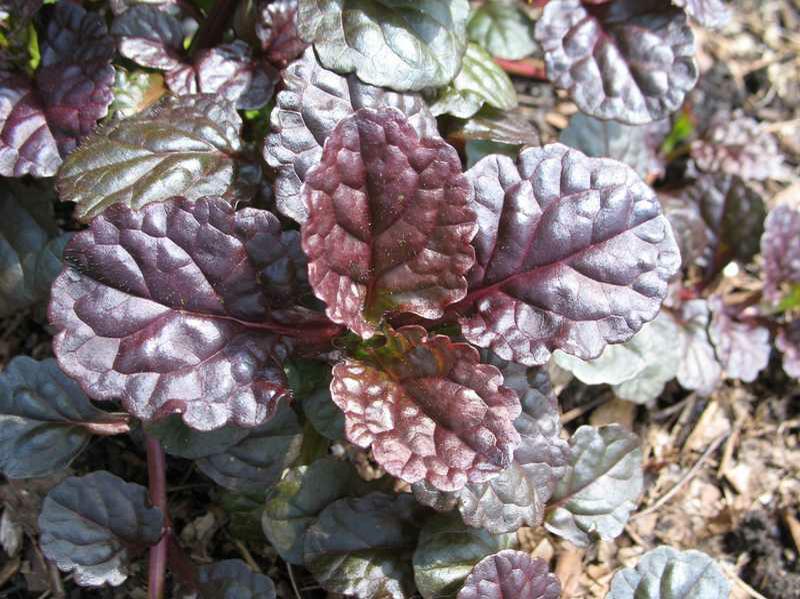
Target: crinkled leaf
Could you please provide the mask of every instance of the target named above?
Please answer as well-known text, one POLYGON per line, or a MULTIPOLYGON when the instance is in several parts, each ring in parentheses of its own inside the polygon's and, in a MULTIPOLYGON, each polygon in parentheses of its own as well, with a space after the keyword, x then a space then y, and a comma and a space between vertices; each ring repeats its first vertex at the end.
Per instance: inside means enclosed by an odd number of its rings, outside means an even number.
POLYGON ((602 120, 579 112, 572 116, 568 127, 561 132, 559 141, 582 152, 588 156, 612 158, 626 164, 632 168, 642 177, 663 175, 666 166, 659 157, 659 148, 664 138, 669 131, 669 122, 665 120, 638 126, 627 125, 613 121, 602 120))
POLYGON ((776 346, 783 354, 783 367, 785 371, 789 376, 800 379, 800 320, 796 320, 789 323, 780 329, 776 338, 776 346))
POLYGON ((316 520, 322 510, 339 499, 350 496, 362 496, 380 489, 380 483, 368 483, 360 479, 352 464, 332 458, 323 458, 307 466, 301 466, 288 470, 283 479, 271 489, 268 495, 262 519, 262 524, 265 535, 284 560, 292 564, 303 565, 303 550, 307 530, 316 520))
POLYGON ((693 263, 703 256, 709 244, 707 228, 700 212, 699 206, 684 195, 677 195, 659 194, 659 200, 664 214, 670 223, 681 253, 682 261, 684 267, 693 263))
POLYGON ((494 555, 487 557, 477 564, 468 577, 457 599, 559 599, 561 595, 561 586, 557 577, 548 571, 547 562, 541 559, 533 559, 525 552, 510 550, 504 550, 494 555))
POLYGON ((411 2, 404 0, 299 0, 298 29, 302 38, 313 43, 323 65, 339 73, 355 73, 363 82, 400 91, 416 90, 447 85, 459 71, 466 44, 466 26, 469 10, 468 0, 422 0, 411 2))
POLYGON ((401 112, 392 108, 373 109, 363 108, 339 123, 326 141, 321 163, 307 173, 302 193, 309 215, 302 227, 302 244, 308 259, 309 280, 317 297, 325 302, 327 316, 365 338, 372 336, 384 314, 408 312, 432 319, 442 316, 444 307, 462 298, 467 288, 465 275, 474 262, 474 251, 470 243, 475 233, 475 214, 468 205, 473 191, 463 174, 457 152, 439 137, 420 139, 401 112))
POLYGON ((683 303, 674 318, 680 327, 682 350, 682 357, 677 374, 677 380, 684 388, 695 391, 702 396, 709 396, 721 380, 722 370, 720 365, 716 358, 715 353, 707 332, 710 318, 710 313, 707 301, 702 299, 695 299, 683 303))
POLYGON ((96 471, 85 476, 68 478, 50 491, 44 501, 38 523, 41 532, 40 545, 45 556, 65 572, 73 572, 75 582, 82 586, 120 585, 127 577, 129 561, 158 541, 162 533, 163 516, 158 508, 148 507, 147 490, 140 485, 129 483, 106 471, 96 471))
POLYGON ((707 302, 713 313, 709 328, 709 336, 716 350, 716 355, 724 370, 726 378, 735 379, 748 383, 753 382, 761 371, 768 365, 771 348, 769 329, 745 318, 740 319, 733 309, 726 306, 720 296, 712 296, 707 302))
POLYGON ((264 491, 277 482, 285 468, 289 467, 299 455, 302 442, 302 429, 293 410, 284 403, 269 421, 250 431, 245 438, 222 452, 202 458, 196 462, 199 470, 208 476, 218 484, 232 490, 243 491, 264 491))
POLYGON ((212 94, 234 104, 241 110, 260 109, 270 100, 279 77, 278 71, 264 60, 253 58, 251 49, 244 41, 237 40, 232 43, 202 50, 196 56, 193 63, 182 66, 166 74, 165 79, 170 90, 177 95, 212 94))
POLYGON ((148 434, 158 439, 164 449, 168 454, 187 459, 194 460, 223 452, 232 447, 248 435, 253 430, 230 425, 221 427, 211 431, 197 431, 185 425, 179 415, 171 415, 160 420, 146 424, 145 429, 148 434))
POLYGON ((706 554, 696 550, 679 551, 667 546, 661 546, 646 553, 635 567, 622 569, 615 574, 612 580, 608 599, 646 599, 650 598, 677 599, 727 599, 731 590, 731 585, 713 560, 706 554))
POLYGON ((347 438, 359 447, 371 447, 375 460, 394 476, 411 483, 424 480, 441 491, 457 491, 467 483, 484 482, 509 466, 515 449, 521 438, 511 423, 521 412, 516 392, 502 385, 503 377, 496 367, 481 363, 477 350, 464 343, 455 343, 443 335, 428 336, 422 327, 408 326, 388 334, 385 347, 373 352, 368 361, 347 360, 334 366, 331 387, 332 400, 345 412, 347 438))
POLYGON ((301 335, 324 324, 318 316, 295 309, 282 311, 273 308, 286 304, 284 296, 266 291, 260 280, 269 269, 251 250, 248 241, 257 238, 279 256, 285 249, 278 249, 285 241, 276 216, 253 208, 235 212, 229 203, 219 198, 203 198, 193 202, 182 197, 163 203, 149 204, 137 212, 118 204, 93 220, 90 228, 76 235, 65 250, 65 260, 69 265, 54 283, 49 317, 57 332, 53 349, 64 371, 78 380, 93 399, 120 399, 131 414, 146 421, 181 412, 186 425, 199 430, 211 430, 229 423, 254 427, 269 418, 288 389, 280 363, 288 348, 275 334, 301 335))
POLYGON ((621 534, 631 512, 635 507, 643 486, 642 455, 639 439, 618 425, 598 427, 582 426, 576 430, 570 439, 572 462, 570 471, 559 483, 551 499, 552 510, 548 515, 545 525, 548 530, 582 547, 587 546, 597 537, 608 541, 621 534))
POLYGON ((129 9, 114 19, 110 33, 116 38, 120 54, 142 66, 167 71, 181 66, 184 54, 183 41, 185 36, 181 22, 174 16, 153 5, 140 4, 129 9))
POLYGON ((487 556, 511 547, 517 542, 514 534, 506 534, 495 536, 485 531, 465 526, 455 514, 440 514, 427 519, 420 534, 417 546, 413 556, 414 578, 419 593, 426 599, 437 599, 454 598, 474 565, 487 556))
POLYGON ((126 432, 128 428, 125 417, 113 416, 94 407, 76 382, 63 374, 53 359, 38 362, 26 356, 16 356, 0 376, 0 472, 12 479, 48 476, 66 467, 86 446, 93 432, 107 433, 126 432))
POLYGON ((438 136, 436 121, 419 95, 398 93, 364 84, 353 75, 344 77, 323 68, 318 62, 313 49, 309 47, 300 59, 292 63, 283 74, 285 89, 277 95, 277 104, 270 117, 271 131, 265 141, 264 156, 269 165, 278 170, 276 189, 277 208, 283 214, 301 223, 307 219, 307 209, 300 197, 300 189, 308 171, 321 161, 323 144, 339 122, 361 108, 370 107, 393 106, 403 112, 420 137, 438 136))
POLYGON ((776 302, 782 298, 782 285, 795 285, 800 284, 800 211, 785 205, 775 207, 769 212, 764 225, 764 233, 761 239, 761 253, 763 258, 764 284, 764 294, 769 301, 776 302))
POLYGON ((114 99, 109 109, 109 116, 115 118, 128 118, 148 108, 162 97, 166 91, 163 76, 158 73, 153 73, 140 70, 127 71, 117 67, 114 88, 114 99))
POLYGON ((441 91, 435 103, 431 104, 431 112, 435 115, 449 114, 461 118, 469 118, 479 111, 484 103, 500 110, 510 110, 516 107, 518 103, 516 92, 508 75, 496 64, 488 53, 475 43, 469 43, 463 60, 461 69, 453 82, 441 91))
POLYGON ((192 200, 208 195, 223 195, 242 200, 238 172, 242 166, 240 159, 242 122, 233 105, 211 94, 169 98, 135 116, 108 125, 95 133, 70 155, 59 172, 57 184, 61 199, 77 203, 76 215, 85 222, 116 202, 138 209, 151 202, 162 201, 176 195, 183 195, 192 200))
POLYGON ((723 0, 672 0, 673 4, 683 7, 689 15, 702 25, 709 28, 719 28, 726 24, 730 18, 730 13, 727 7, 724 5, 723 0))
POLYGON ((511 60, 517 60, 533 54, 539 47, 534 38, 533 23, 516 5, 499 0, 489 0, 477 8, 472 14, 467 25, 467 30, 470 41, 477 43, 493 56, 511 60))
POLYGON ((230 559, 202 566, 198 570, 198 589, 203 599, 275 599, 277 595, 274 584, 271 579, 262 574, 254 572, 242 561, 237 559, 230 559))
POLYGON ((783 155, 774 136, 763 128, 757 121, 751 118, 729 113, 721 113, 716 116, 706 131, 702 139, 694 141, 691 146, 691 155, 700 171, 724 173, 737 176, 747 180, 785 179, 789 172, 783 161, 783 155))
POLYGON ((281 68, 302 54, 307 45, 300 37, 297 28, 297 20, 298 0, 275 0, 266 2, 262 1, 259 7, 258 19, 255 25, 255 32, 260 42, 265 55, 273 65, 281 68))
POLYGON ((514 145, 540 145, 540 138, 537 130, 523 115, 515 111, 505 112, 498 111, 489 107, 486 107, 465 122, 461 128, 454 135, 469 141, 476 140, 488 141, 514 145))
POLYGON ((579 0, 564 0, 548 3, 536 27, 536 38, 544 50, 548 76, 557 86, 567 89, 582 112, 603 119, 610 119, 632 124, 642 124, 663 118, 680 107, 687 92, 693 88, 698 78, 698 69, 694 59, 694 37, 684 12, 659 0, 624 0, 597 6, 588 6, 579 0))
POLYGON ((411 559, 416 546, 424 508, 420 507, 409 494, 393 496, 382 493, 372 493, 363 497, 341 499, 326 507, 306 533, 304 549, 304 560, 308 569, 323 588, 331 592, 353 595, 365 599, 410 599, 414 593, 414 580, 411 559))
POLYGON ((552 350, 558 349, 587 360, 599 355, 607 343, 619 343, 631 337, 644 323, 655 317, 667 292, 667 281, 680 267, 680 256, 669 224, 661 214, 657 197, 628 166, 606 159, 589 158, 560 144, 522 150, 516 162, 505 156, 487 156, 466 173, 475 186, 474 208, 478 215, 479 231, 475 238, 476 264, 468 275, 469 295, 453 309, 461 315, 462 333, 471 343, 489 348, 504 359, 534 366, 546 362, 552 350))

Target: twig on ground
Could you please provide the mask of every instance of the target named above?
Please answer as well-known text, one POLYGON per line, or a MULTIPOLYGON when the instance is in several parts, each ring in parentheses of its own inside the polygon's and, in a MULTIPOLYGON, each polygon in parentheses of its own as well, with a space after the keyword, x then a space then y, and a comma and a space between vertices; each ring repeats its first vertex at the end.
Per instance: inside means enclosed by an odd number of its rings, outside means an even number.
POLYGON ((723 568, 730 579, 746 593, 746 594, 754 599, 767 599, 766 597, 754 589, 739 577, 733 568, 723 561, 719 561, 720 564, 723 568))
POLYGON ((256 562, 244 543, 238 539, 232 538, 233 541, 239 552, 242 556, 244 560, 250 567, 250 568, 258 573, 263 574, 263 572, 256 562))
POLYGON ((290 582, 294 592, 297 599, 302 599, 302 597, 299 590, 295 580, 291 564, 286 562, 287 571, 289 576, 290 582))

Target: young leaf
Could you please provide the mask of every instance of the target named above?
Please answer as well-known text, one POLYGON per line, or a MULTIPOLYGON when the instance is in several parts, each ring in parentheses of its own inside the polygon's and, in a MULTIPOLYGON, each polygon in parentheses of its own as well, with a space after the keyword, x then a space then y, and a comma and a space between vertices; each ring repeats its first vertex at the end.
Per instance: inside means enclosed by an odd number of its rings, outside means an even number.
POLYGON ((635 507, 643 486, 642 455, 639 438, 617 425, 610 425, 597 428, 586 426, 579 427, 570 439, 572 454, 572 464, 570 472, 560 481, 551 499, 553 509, 548 516, 545 525, 549 531, 565 538, 577 546, 585 547, 596 537, 609 541, 621 534, 631 512, 635 507))
POLYGON ((783 354, 783 367, 785 371, 789 376, 800 379, 800 320, 796 320, 789 323, 780 329, 776 338, 776 346, 783 354))
POLYGON ((262 50, 270 62, 277 67, 282 68, 303 53, 307 45, 300 37, 297 28, 297 20, 298 0, 274 0, 266 2, 261 2, 259 8, 259 17, 255 25, 255 33, 261 43, 262 50))
POLYGON ((717 386, 721 380, 722 370, 708 336, 707 330, 710 318, 710 313, 707 301, 703 299, 697 299, 684 302, 675 316, 676 322, 680 325, 682 349, 682 357, 677 374, 677 380, 684 388, 695 391, 702 396, 708 396, 717 386))
POLYGON ((767 367, 771 350, 770 333, 767 328, 737 317, 735 311, 725 305, 721 297, 713 295, 707 302, 713 314, 709 328, 709 336, 716 349, 716 355, 724 370, 727 378, 740 380, 747 383, 754 382, 760 371, 767 367))
POLYGON ((409 494, 393 496, 382 493, 372 493, 360 498, 346 498, 338 500, 324 509, 315 523, 309 528, 305 538, 304 560, 308 569, 323 588, 331 592, 352 595, 365 599, 409 599, 414 593, 414 582, 411 558, 416 547, 423 510, 409 494))
POLYGON ((314 462, 308 466, 301 466, 288 470, 286 475, 268 494, 262 520, 262 525, 265 535, 284 560, 294 565, 303 565, 303 550, 307 530, 315 521, 324 508, 338 500, 350 496, 362 496, 380 489, 379 483, 368 483, 360 479, 352 465, 333 458, 324 458, 314 462))
POLYGON ((299 0, 298 29, 302 38, 313 43, 320 60, 325 67, 343 74, 354 73, 363 81, 372 85, 404 91, 443 86, 450 82, 458 73, 466 46, 466 26, 469 10, 468 0, 419 0, 413 3, 382 0, 366 3, 360 0, 299 0))
POLYGON ((358 446, 372 448, 374 458, 389 473, 410 483, 424 480, 441 491, 457 491, 467 483, 485 482, 510 465, 514 449, 520 444, 520 437, 511 422, 521 413, 516 392, 502 385, 503 377, 495 366, 480 363, 478 351, 464 343, 455 343, 442 334, 429 336, 421 326, 407 326, 389 334, 385 347, 374 351, 368 361, 347 360, 334 366, 331 387, 332 400, 345 412, 347 438, 358 446))
POLYGON ((144 428, 148 434, 158 439, 166 453, 182 458, 194 460, 224 452, 238 443, 250 434, 253 430, 230 425, 210 431, 197 431, 185 425, 179 415, 170 415, 165 418, 145 424, 144 428))
POLYGON ((241 183, 237 181, 241 147, 240 135, 242 122, 233 105, 210 94, 168 98, 145 111, 130 118, 113 123, 96 132, 68 157, 59 172, 57 186, 62 200, 77 203, 76 214, 79 219, 88 221, 112 204, 121 203, 137 209, 151 202, 161 201, 182 194, 191 200, 208 195, 224 195, 233 199, 242 199, 241 183))
POLYGON ((318 62, 313 48, 308 48, 300 59, 289 65, 283 76, 285 89, 277 95, 277 104, 270 117, 271 129, 265 140, 264 157, 270 166, 278 170, 276 185, 277 208, 283 214, 301 223, 305 222, 307 215, 306 207, 300 197, 300 189, 308 171, 321 160, 324 142, 339 122, 361 108, 370 107, 393 106, 403 112, 420 137, 438 137, 436 121, 419 94, 402 94, 364 84, 353 75, 344 77, 323 68, 318 62))
POLYGON ((476 44, 469 43, 463 59, 461 70, 452 82, 440 92, 436 102, 431 105, 431 112, 435 115, 449 114, 461 118, 469 118, 479 111, 484 104, 506 111, 515 108, 518 103, 516 92, 508 75, 497 65, 486 51, 476 44))
POLYGON ((723 0, 672 0, 673 4, 683 7, 689 15, 706 28, 719 28, 725 25, 730 19, 730 12, 723 2, 723 0))
POLYGON ((116 38, 120 54, 142 66, 167 71, 177 68, 182 65, 184 32, 181 22, 174 16, 154 5, 140 4, 130 8, 120 15, 115 17, 111 29, 111 34, 116 38))
POLYGON ((557 577, 548 571, 547 564, 543 559, 532 559, 527 553, 511 550, 505 550, 485 558, 473 568, 457 598, 458 599, 559 599, 561 595, 561 586, 557 577))
POLYGON ((613 577, 607 599, 637 599, 641 597, 667 597, 677 599, 727 599, 731 589, 730 584, 712 559, 704 553, 692 550, 679 551, 667 546, 661 546, 644 554, 635 568, 626 568, 619 571, 613 577))
POLYGON ((302 227, 302 243, 309 260, 309 279, 316 296, 327 304, 326 313, 332 321, 344 324, 363 338, 372 337, 385 312, 398 313, 408 312, 432 319, 442 316, 444 307, 464 297, 467 286, 465 275, 474 262, 474 250, 470 244, 476 229, 474 212, 468 205, 472 195, 469 181, 462 175, 460 161, 455 150, 440 138, 420 139, 401 112, 392 108, 373 109, 363 108, 338 123, 326 142, 321 162, 307 173, 302 193, 309 215, 302 227))
POLYGON ((786 284, 791 285, 800 284, 800 230, 800 211, 785 205, 775 207, 769 212, 764 225, 765 229, 761 241, 761 252, 764 263, 764 293, 766 298, 776 304, 782 297, 782 286, 786 284))
POLYGON ((128 483, 106 471, 96 471, 82 477, 70 477, 50 491, 44 501, 38 524, 41 532, 40 545, 45 556, 65 572, 74 572, 74 581, 82 586, 120 585, 128 576, 127 566, 130 560, 158 541, 162 534, 163 516, 158 508, 148 507, 147 490, 140 485, 128 483))
POLYGON ((667 292, 667 282, 680 266, 680 255, 668 222, 661 214, 656 196, 629 167, 606 159, 593 159, 558 143, 521 151, 516 163, 506 156, 493 155, 485 158, 466 173, 475 186, 474 210, 478 213, 479 231, 475 238, 476 264, 468 275, 469 291, 466 299, 452 309, 461 316, 462 334, 472 343, 490 349, 502 358, 528 365, 544 364, 555 348, 587 360, 599 355, 607 343, 619 343, 631 337, 644 323, 655 317, 667 292))
POLYGON ((533 33, 533 23, 516 5, 507 3, 502 0, 489 0, 477 8, 472 14, 467 25, 467 31, 470 41, 477 43, 493 56, 511 60, 517 60, 533 54, 538 48, 533 33))
POLYGON ((440 514, 427 519, 421 531, 413 558, 414 578, 418 590, 424 599, 439 599, 454 598, 474 565, 487 556, 512 547, 517 540, 514 534, 506 534, 495 536, 484 531, 465 526, 455 514, 440 514))
POLYGON ((269 212, 249 208, 237 212, 221 198, 202 198, 195 202, 179 197, 168 202, 149 204, 138 212, 118 204, 93 220, 90 228, 76 235, 64 252, 69 265, 54 283, 49 318, 57 332, 53 349, 66 373, 78 380, 93 399, 120 399, 131 414, 146 421, 160 419, 172 413, 181 413, 186 424, 198 430, 211 430, 229 423, 254 427, 269 418, 288 389, 280 363, 286 355, 288 340, 280 340, 278 333, 308 340, 329 336, 319 315, 297 309, 277 310, 287 302, 283 295, 266 292, 261 282, 264 265, 250 251, 248 240, 256 238, 274 248, 285 242, 277 219, 269 212))
POLYGON ((125 119, 139 113, 148 108, 162 97, 166 91, 163 76, 158 73, 145 72, 141 70, 126 71, 118 66, 116 73, 114 88, 114 100, 109 108, 109 118, 125 119))
POLYGON ((252 571, 243 561, 236 559, 230 559, 202 566, 198 570, 199 591, 203 599, 275 599, 277 595, 274 584, 271 579, 264 575, 252 571))
POLYGON ((601 5, 588 5, 578 0, 562 0, 548 3, 536 27, 536 39, 543 47, 549 78, 558 86, 567 89, 582 112, 606 120, 615 120, 630 124, 643 124, 666 117, 680 107, 687 92, 693 88, 698 78, 698 69, 694 59, 694 37, 684 12, 659 0, 622 0, 601 5))
POLYGON ((282 472, 293 463, 299 454, 302 442, 302 429, 292 408, 283 403, 269 420, 255 429, 251 429, 245 438, 222 452, 199 459, 196 463, 200 471, 220 485, 232 490, 241 491, 255 491, 266 490, 279 480, 282 472))
POLYGON ((77 384, 61 372, 54 360, 36 361, 26 356, 16 356, 0 376, 0 472, 11 479, 49 476, 66 467, 86 446, 92 433, 111 434, 128 432, 127 418, 111 415, 94 407, 77 384))

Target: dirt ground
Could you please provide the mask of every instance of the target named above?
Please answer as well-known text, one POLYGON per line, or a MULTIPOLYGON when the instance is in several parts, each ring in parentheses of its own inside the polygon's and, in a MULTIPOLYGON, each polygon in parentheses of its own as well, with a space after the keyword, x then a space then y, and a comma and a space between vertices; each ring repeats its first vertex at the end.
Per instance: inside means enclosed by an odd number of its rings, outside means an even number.
MULTIPOLYGON (((610 390, 568 382, 559 392, 567 431, 581 424, 622 423, 643 438, 645 461, 645 492, 622 537, 581 551, 539 529, 523 529, 519 534, 522 547, 549 561, 563 583, 563 598, 604 598, 614 571, 634 564, 643 553, 661 544, 700 549, 718 560, 733 584, 733 598, 800 599, 800 383, 785 376, 775 351, 769 367, 753 385, 727 382, 708 399, 684 391, 673 382, 654 406, 639 406, 614 399, 610 390)), ((721 32, 699 32, 702 81, 693 95, 693 108, 704 115, 737 108, 765 124, 779 140, 793 174, 789 181, 766 183, 765 193, 770 203, 800 203, 800 0, 737 0, 733 21, 721 32)), ((225 510, 226 494, 192 469, 189 462, 172 460, 170 470, 170 500, 177 529, 197 560, 241 558, 275 579, 281 597, 306 599, 325 596, 305 572, 288 570, 264 540, 246 505, 235 511, 225 510)), ((5 506, 0 524, 0 540, 7 553, 0 552, 0 598, 65 596, 72 597, 145 597, 146 572, 135 570, 122 588, 91 591, 76 588, 67 577, 46 566, 32 537, 41 496, 56 480, 0 484, 0 498, 5 506)), ((555 139, 576 107, 549 85, 517 80, 524 111, 541 129, 544 142, 555 139)), ((133 480, 146 480, 144 459, 135 439, 109 439, 92 446, 73 466, 73 472, 106 467, 133 480)), ((0 321, 0 366, 19 353, 40 359, 51 355, 49 333, 26 313, 0 321)))

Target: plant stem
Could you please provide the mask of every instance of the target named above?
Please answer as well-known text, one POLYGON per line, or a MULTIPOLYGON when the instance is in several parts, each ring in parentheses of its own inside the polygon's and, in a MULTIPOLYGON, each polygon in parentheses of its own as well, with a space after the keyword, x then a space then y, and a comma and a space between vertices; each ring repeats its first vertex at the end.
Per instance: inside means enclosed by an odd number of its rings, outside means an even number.
POLYGON ((218 44, 222 39, 225 29, 233 14, 239 1, 237 0, 216 0, 205 19, 200 26, 192 41, 189 52, 192 56, 202 49, 210 48, 218 44))
POLYGON ((147 456, 149 490, 150 500, 153 506, 160 509, 164 517, 165 531, 158 543, 150 548, 149 561, 148 590, 148 599, 163 599, 165 595, 165 580, 168 542, 171 535, 171 527, 167 507, 166 484, 166 468, 164 451, 159 441, 150 435, 145 435, 147 456))

